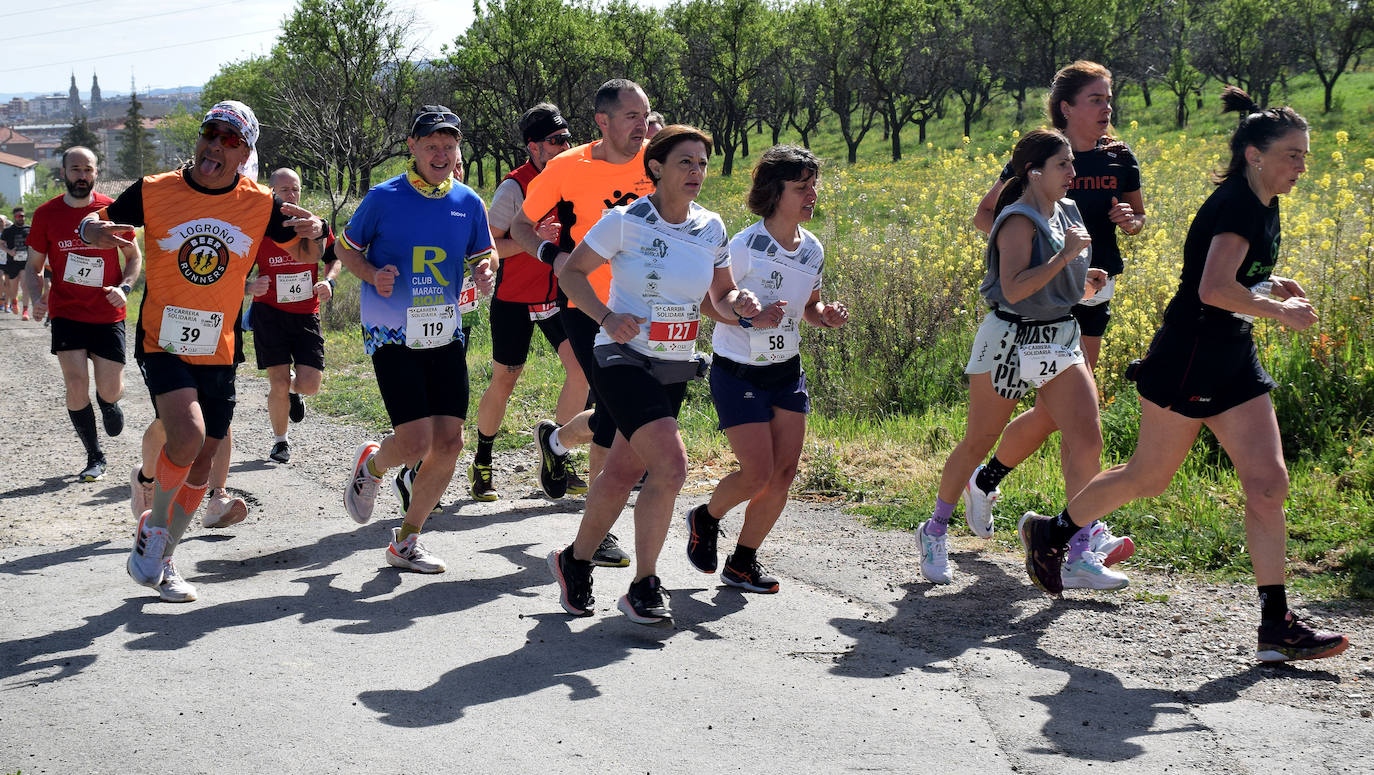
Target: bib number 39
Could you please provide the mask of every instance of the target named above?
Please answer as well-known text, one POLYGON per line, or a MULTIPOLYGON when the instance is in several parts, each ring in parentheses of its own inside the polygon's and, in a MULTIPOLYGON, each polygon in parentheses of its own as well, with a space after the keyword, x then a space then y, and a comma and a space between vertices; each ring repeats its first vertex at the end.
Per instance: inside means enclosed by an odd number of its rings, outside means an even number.
POLYGON ((159 334, 159 345, 167 352, 177 355, 201 356, 214 354, 219 346, 224 316, 218 312, 182 308, 168 305, 164 309, 159 334))

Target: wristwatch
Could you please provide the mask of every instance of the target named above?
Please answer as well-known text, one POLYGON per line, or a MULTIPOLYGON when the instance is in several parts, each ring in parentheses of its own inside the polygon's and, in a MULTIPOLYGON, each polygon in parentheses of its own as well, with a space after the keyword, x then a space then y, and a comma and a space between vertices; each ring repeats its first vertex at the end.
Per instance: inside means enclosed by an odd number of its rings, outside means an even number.
POLYGON ((119 288, 126 297, 130 294, 132 290, 132 286, 128 283, 124 283, 119 286, 119 288))
POLYGON ((737 315, 738 325, 742 328, 749 329, 747 328, 752 328, 752 319, 737 315))
POLYGON ((330 278, 325 280, 331 289, 332 291, 336 286, 336 282, 334 278, 330 278))

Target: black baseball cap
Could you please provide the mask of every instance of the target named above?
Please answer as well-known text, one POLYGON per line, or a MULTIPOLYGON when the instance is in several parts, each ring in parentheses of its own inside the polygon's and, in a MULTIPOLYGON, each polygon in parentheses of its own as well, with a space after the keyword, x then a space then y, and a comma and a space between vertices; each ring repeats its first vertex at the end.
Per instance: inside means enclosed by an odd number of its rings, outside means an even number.
POLYGON ((461 135, 461 123, 459 118, 446 107, 439 105, 424 105, 416 113, 413 119, 410 136, 416 138, 422 138, 442 129, 450 129, 461 135))

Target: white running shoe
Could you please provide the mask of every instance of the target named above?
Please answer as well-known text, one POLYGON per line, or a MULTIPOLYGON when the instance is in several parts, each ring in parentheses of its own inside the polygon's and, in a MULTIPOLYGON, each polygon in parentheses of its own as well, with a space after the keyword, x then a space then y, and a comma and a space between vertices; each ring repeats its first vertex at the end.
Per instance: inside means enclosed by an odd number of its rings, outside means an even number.
POLYGON ((197 600, 197 594, 194 586, 185 581, 176 568, 172 558, 168 557, 163 560, 163 580, 157 587, 160 599, 169 602, 190 602, 197 600))
POLYGON ((135 540, 126 564, 126 569, 130 576, 140 585, 156 588, 162 583, 164 570, 163 553, 170 536, 166 528, 147 527, 145 523, 151 512, 144 511, 137 526, 135 540))
POLYGON ((359 524, 366 524, 371 518, 377 493, 381 479, 372 475, 368 470, 367 463, 376 454, 380 445, 375 442, 365 442, 356 449, 353 461, 351 477, 344 494, 344 506, 350 517, 359 524))
POLYGON ((1134 553, 1136 548, 1133 540, 1129 537, 1115 537, 1105 522, 1098 520, 1093 523, 1089 536, 1089 547, 1091 551, 1104 555, 1103 565, 1111 566, 1127 559, 1134 553))
POLYGON ((446 564, 438 557, 428 552, 418 540, 418 533, 412 533, 403 541, 398 541, 400 528, 392 528, 392 540, 386 552, 386 560, 392 566, 417 572, 434 574, 446 572, 446 564))
POLYGON ((1061 571, 1061 578, 1064 588, 1115 590, 1125 588, 1129 583, 1128 576, 1105 567, 1102 554, 1089 550, 1081 553, 1078 559, 1064 562, 1061 571))
POLYGON ((926 528, 928 521, 918 528, 921 555, 920 560, 920 569, 923 576, 932 583, 943 584, 951 583, 952 577, 948 562, 948 534, 940 536, 927 535, 926 528))
POLYGON ((243 521, 247 517, 248 513, 246 502, 241 498, 228 496, 227 490, 221 488, 213 491, 202 519, 203 528, 213 529, 228 527, 243 521))
POLYGON ((980 538, 988 539, 992 537, 994 528, 993 515, 993 507, 1001 496, 1000 487, 991 493, 985 493, 976 483, 977 476, 985 466, 979 465, 968 481, 963 491, 964 517, 972 532, 980 538))
POLYGON ((155 482, 140 482, 141 465, 135 464, 130 475, 131 491, 130 505, 133 515, 137 518, 146 511, 150 510, 154 492, 155 482))

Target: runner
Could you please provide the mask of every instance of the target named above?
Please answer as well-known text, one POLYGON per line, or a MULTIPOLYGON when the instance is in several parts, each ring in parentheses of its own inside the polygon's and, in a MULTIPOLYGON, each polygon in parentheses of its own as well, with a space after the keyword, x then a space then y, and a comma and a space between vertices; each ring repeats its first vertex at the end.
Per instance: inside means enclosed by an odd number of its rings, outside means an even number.
MULTIPOLYGON (((1100 470, 1101 440, 1096 387, 1079 344, 1079 325, 1070 312, 1075 304, 1099 291, 1108 280, 1105 270, 1090 267, 1091 240, 1073 200, 1064 198, 1075 177, 1074 158, 1068 139, 1056 130, 1033 130, 1022 137, 1012 153, 1012 168, 1017 172, 1000 193, 986 253, 986 274, 979 291, 991 307, 976 335, 968 365, 970 402, 965 434, 944 465, 933 515, 918 529, 921 573, 928 581, 944 584, 953 580, 947 557, 947 531, 957 498, 982 457, 987 454, 1005 428, 1019 400, 1032 388, 1062 433, 1065 492, 1077 492, 1100 470)), ((1127 577, 1102 565, 1102 556, 1083 543, 1076 543, 1064 571, 1064 586, 1115 589, 1128 585, 1127 577)))
POLYGON ((407 171, 372 188, 359 205, 335 248, 346 268, 363 280, 360 307, 365 350, 372 358, 378 387, 394 430, 380 442, 365 442, 354 452, 350 482, 344 494, 345 509, 356 522, 365 523, 371 519, 378 485, 388 468, 425 462, 415 475, 402 526, 393 529, 385 560, 393 566, 423 573, 442 573, 447 565, 425 549, 417 537, 451 478, 461 449, 469 396, 466 348, 458 311, 460 289, 467 269, 483 294, 493 290, 495 256, 484 206, 477 194, 452 176, 461 161, 459 118, 443 106, 425 105, 415 114, 407 142, 411 157, 407 171))
MULTIPOLYGON (((288 463, 290 458, 288 421, 298 423, 304 418, 306 410, 303 395, 315 395, 320 389, 324 365, 324 343, 319 314, 320 304, 330 299, 340 265, 332 250, 333 236, 327 234, 323 274, 318 263, 301 265, 285 250, 271 242, 261 246, 256 261, 258 274, 249 289, 254 298, 249 313, 258 368, 266 371, 269 384, 267 403, 274 441, 268 457, 275 462, 288 463)), ((274 171, 269 179, 273 193, 283 201, 298 205, 301 197, 301 179, 294 170, 283 168, 274 171)))
POLYGON ((5 268, 9 260, 8 252, 3 249, 3 234, 13 222, 1 212, 0 214, 0 313, 6 314, 10 313, 10 298, 5 268))
POLYGON ((657 111, 651 111, 648 116, 645 135, 646 139, 650 139, 664 128, 664 119, 661 113, 657 111))
POLYGON ((547 563, 560 588, 560 603, 567 613, 583 617, 592 614, 592 556, 625 505, 632 488, 647 468, 648 478, 634 505, 636 577, 618 604, 619 610, 637 624, 672 625, 669 597, 656 574, 656 563, 670 524, 674 501, 687 476, 686 454, 676 419, 689 381, 700 372, 695 347, 702 298, 708 297, 718 314, 731 319, 752 318, 761 310, 752 292, 737 289, 732 278, 725 226, 718 215, 694 204, 706 175, 711 136, 689 126, 671 125, 658 134, 644 150, 644 168, 657 187, 648 197, 611 209, 588 232, 558 273, 561 286, 579 313, 598 323, 592 380, 619 429, 601 472, 592 480, 577 537, 569 547, 549 553, 547 563), (608 304, 601 301, 590 277, 605 263, 613 264, 608 304))
POLYGON ((1245 494, 1245 532, 1260 599, 1257 658, 1263 662, 1314 659, 1338 655, 1350 645, 1341 633, 1314 631, 1288 608, 1285 583, 1286 531, 1284 507, 1289 481, 1273 404, 1267 394, 1276 384, 1259 362, 1251 330, 1254 318, 1271 318, 1297 332, 1309 328, 1318 317, 1298 282, 1272 274, 1281 244, 1278 194, 1289 194, 1306 167, 1309 144, 1306 120, 1289 107, 1262 109, 1244 91, 1228 85, 1222 93, 1223 112, 1238 111, 1242 117, 1230 140, 1231 157, 1227 168, 1215 176, 1218 186, 1195 215, 1186 237, 1180 284, 1144 359, 1134 370, 1142 411, 1137 448, 1129 461, 1099 474, 1054 518, 1027 512, 1018 525, 1031 581, 1045 591, 1056 595, 1065 545, 1080 527, 1133 500, 1163 493, 1204 425, 1211 430, 1233 464, 1245 494))
MULTIPOLYGON (((1103 337, 1111 317, 1110 304, 1117 277, 1124 269, 1116 232, 1134 236, 1143 229, 1145 218, 1139 166, 1129 146, 1111 135, 1112 73, 1098 63, 1078 60, 1056 73, 1047 101, 1047 113, 1053 126, 1070 138, 1077 174, 1068 196, 1077 204, 1092 241, 1092 267, 1103 269, 1110 277, 1103 289, 1071 310, 1080 327, 1082 348, 1089 370, 1096 369, 1103 337)), ((963 492, 966 521, 978 536, 990 539, 993 528, 993 507, 1001 495, 998 485, 1007 474, 1042 446, 1057 427, 1037 404, 1011 421, 992 457, 972 475, 963 492)), ((1132 538, 1114 536, 1106 524, 1099 521, 1088 527, 1076 541, 1087 540, 1092 551, 1104 553, 1108 567, 1128 558, 1136 550, 1132 538)), ((973 222, 981 231, 988 232, 993 222, 993 208, 1012 171, 1009 164, 1000 178, 980 203, 973 222)))
POLYGON ((134 352, 167 438, 157 457, 151 506, 141 516, 126 568, 137 583, 157 589, 163 601, 184 602, 196 599, 196 590, 178 572, 171 556, 203 499, 208 485, 212 459, 230 425, 235 401, 234 376, 242 342, 236 327, 245 279, 264 238, 288 246, 303 263, 318 260, 324 233, 322 221, 298 206, 283 202, 241 172, 259 138, 259 124, 251 109, 237 101, 223 101, 212 107, 204 117, 191 166, 138 180, 98 214, 87 215, 77 233, 89 244, 106 248, 132 244, 126 236, 135 226, 145 226, 146 282, 134 352))
MULTIPOLYGON (((20 277, 28 260, 27 240, 31 229, 25 220, 25 209, 21 206, 17 206, 12 210, 13 222, 0 233, 0 245, 8 259, 3 268, 3 285, 10 304, 10 313, 21 314, 20 305, 20 277)), ((30 320, 29 304, 32 297, 25 295, 21 320, 30 320)))
MULTIPOLYGON (((490 325, 493 357, 491 381, 479 401, 476 453, 468 472, 472 497, 482 502, 500 498, 492 477, 492 449, 511 395, 526 362, 535 327, 539 329, 564 366, 565 377, 557 403, 555 418, 560 425, 569 422, 587 405, 588 383, 566 337, 558 304, 558 286, 550 267, 522 250, 510 234, 513 219, 524 203, 526 189, 552 159, 571 145, 572 137, 567 123, 556 106, 542 102, 523 113, 519 126, 530 160, 507 175, 494 193, 489 215, 495 246, 502 259, 490 308, 490 325)), ((558 225, 551 216, 540 220, 539 235, 551 240, 558 240, 558 225)), ((567 469, 567 492, 584 493, 587 485, 567 469)))
MULTIPOLYGON (((225 528, 244 521, 248 515, 248 506, 243 498, 230 495, 226 485, 232 457, 233 433, 231 425, 213 455, 209 475, 206 508, 202 516, 202 526, 209 529, 225 528)), ((130 476, 131 492, 131 511, 136 519, 151 507, 155 480, 145 475, 144 471, 155 471, 159 453, 166 441, 164 426, 160 419, 155 418, 145 430, 141 442, 141 462, 133 468, 130 476)), ((236 365, 243 361, 236 358, 236 365)))
MULTIPOLYGON (((641 88, 632 81, 616 78, 601 85, 594 98, 595 119, 602 139, 575 148, 551 160, 527 188, 525 203, 512 222, 510 235, 520 246, 557 270, 604 211, 633 201, 653 191, 652 181, 644 174, 643 155, 650 102, 641 88), (546 241, 536 233, 535 224, 553 209, 562 232, 557 243, 546 241)), ((534 432, 540 455, 540 485, 548 498, 561 498, 568 492, 567 459, 569 449, 590 442, 588 482, 596 477, 615 437, 615 422, 600 401, 595 385, 589 387, 594 410, 583 412, 561 427, 551 421, 540 421, 534 432)), ((565 314, 576 305, 561 297, 561 317, 571 348, 586 375, 596 365, 592 349, 598 326, 586 316, 565 314)), ((613 534, 608 533, 594 560, 600 566, 627 567, 630 561, 613 534)), ((612 268, 603 265, 592 272, 591 283, 603 305, 608 298, 612 268)))
POLYGON ((756 293, 764 310, 750 320, 716 323, 712 339, 711 393, 720 424, 741 467, 720 480, 708 502, 695 507, 686 517, 689 534, 687 554, 692 565, 704 573, 715 573, 720 518, 740 503, 748 500, 737 544, 721 572, 721 581, 749 592, 776 593, 780 583, 765 572, 755 555, 784 508, 802 450, 809 402, 800 356, 800 320, 828 329, 845 325, 849 316, 844 304, 822 302, 820 292, 824 253, 818 238, 800 225, 811 220, 817 197, 820 162, 808 149, 779 145, 765 152, 752 172, 752 184, 746 199, 750 211, 762 218, 730 240, 731 269, 739 287, 756 293))
POLYGON ((127 297, 141 272, 142 258, 137 245, 121 246, 119 250, 93 250, 76 240, 75 228, 85 215, 98 211, 113 200, 93 191, 99 172, 94 151, 75 145, 63 153, 61 170, 66 193, 38 206, 27 242, 29 258, 25 271, 26 293, 34 301, 34 315, 44 319, 51 310, 53 319, 51 352, 55 354, 63 377, 68 414, 85 449, 87 462, 78 479, 84 483, 103 479, 107 462, 98 438, 94 408, 89 396, 90 375, 93 371, 102 423, 108 436, 118 436, 124 427, 124 415, 118 403, 123 393, 123 369, 126 358, 125 318, 127 297), (41 275, 50 264, 57 278, 47 294, 41 293, 41 275))

